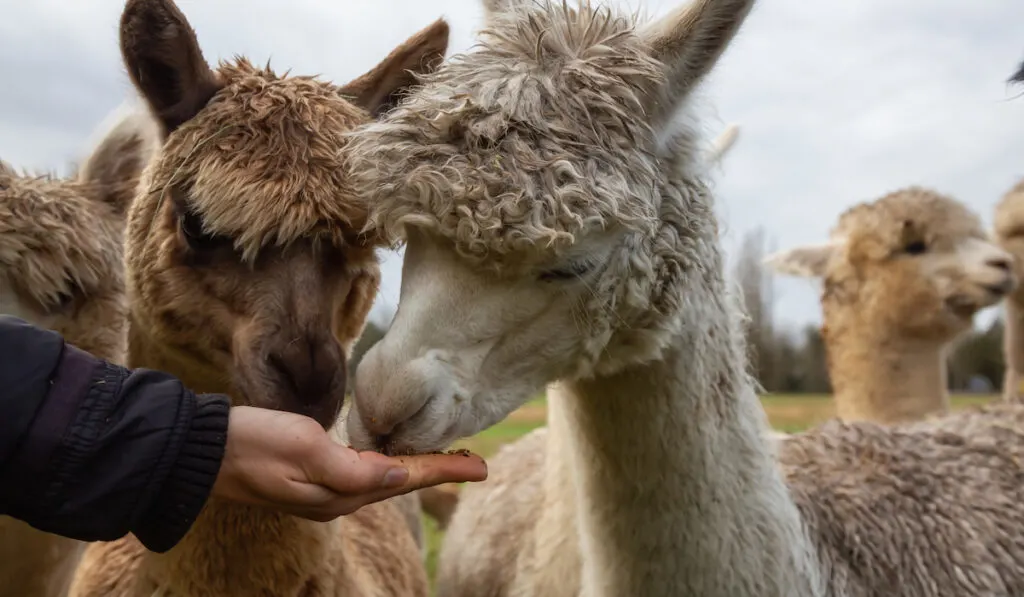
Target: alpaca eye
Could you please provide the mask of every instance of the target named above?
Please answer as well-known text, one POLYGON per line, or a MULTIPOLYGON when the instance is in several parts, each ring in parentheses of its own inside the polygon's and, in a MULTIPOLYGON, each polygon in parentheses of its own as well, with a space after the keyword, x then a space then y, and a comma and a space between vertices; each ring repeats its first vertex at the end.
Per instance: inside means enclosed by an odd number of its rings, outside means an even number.
POLYGON ((593 265, 586 262, 573 262, 562 267, 542 272, 539 277, 543 281, 555 281, 576 279, 586 274, 592 269, 593 265))
POLYGON ((52 299, 48 306, 47 310, 51 313, 53 313, 64 310, 71 306, 75 299, 75 296, 73 290, 68 292, 59 292, 52 295, 52 299))
POLYGON ((915 241, 908 244, 903 248, 905 252, 911 255, 917 255, 925 253, 927 249, 925 242, 921 241, 915 241))
POLYGON ((187 210, 179 216, 179 225, 182 233, 190 248, 195 251, 209 251, 225 245, 231 245, 231 239, 222 235, 213 235, 206 233, 203 229, 203 223, 201 217, 191 210, 187 210))

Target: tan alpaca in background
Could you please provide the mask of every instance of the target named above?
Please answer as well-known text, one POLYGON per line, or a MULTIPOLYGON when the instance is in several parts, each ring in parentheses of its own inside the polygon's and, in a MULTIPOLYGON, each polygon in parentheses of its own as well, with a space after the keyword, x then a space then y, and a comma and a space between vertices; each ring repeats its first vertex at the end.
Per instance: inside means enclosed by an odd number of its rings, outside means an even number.
MULTIPOLYGON (((365 206, 347 189, 343 134, 390 107, 418 74, 436 67, 446 51, 449 27, 440 20, 416 34, 367 74, 343 88, 309 77, 282 77, 241 58, 209 68, 187 19, 170 0, 128 0, 121 19, 121 49, 129 75, 163 126, 164 146, 147 169, 129 214, 125 245, 129 322, 128 365, 170 371, 196 392, 229 393, 235 402, 308 414, 326 429, 334 425, 344 396, 346 356, 362 329, 380 281, 375 249, 358 234, 366 219, 365 206)), ((133 537, 88 546, 69 593, 76 597, 219 596, 426 596, 427 582, 421 554, 393 501, 377 503, 330 522, 321 523, 211 498, 183 540, 165 554, 150 553, 133 537)))
MULTIPOLYGON (((70 343, 110 362, 124 363, 126 342, 122 237, 126 211, 144 165, 157 147, 158 135, 156 124, 143 109, 125 104, 98 127, 91 152, 72 178, 22 174, 0 161, 0 313, 13 315, 58 332, 70 343)), ((43 532, 10 517, 0 517, 0 597, 58 597, 64 595, 85 543, 43 532)))
POLYGON ((977 311, 996 304, 1015 288, 1017 280, 1012 271, 1012 256, 988 239, 977 216, 956 200, 928 189, 909 187, 848 209, 840 217, 828 243, 790 249, 768 257, 766 263, 781 273, 822 279, 823 335, 838 416, 845 421, 865 420, 887 424, 912 421, 949 412, 946 365, 949 348, 957 338, 970 329, 977 311))
MULTIPOLYGON (((767 420, 747 372, 742 314, 726 279, 714 205, 692 130, 682 130, 663 145, 661 135, 730 42, 753 4, 747 0, 697 0, 648 25, 614 9, 526 1, 490 3, 490 21, 473 52, 451 58, 397 109, 351 135, 352 183, 369 204, 374 227, 405 245, 401 307, 385 335, 359 364, 347 431, 354 446, 413 452, 434 451, 490 427, 555 382, 548 436, 560 441, 543 454, 552 471, 564 471, 551 494, 535 495, 531 513, 560 510, 560 517, 482 534, 442 566, 441 595, 539 594, 603 596, 939 596, 1010 595, 1024 592, 1024 546, 1016 538, 1024 520, 1022 407, 1010 405, 952 414, 934 423, 894 426, 834 421, 779 443, 778 459, 764 436, 767 420), (503 586, 462 584, 458 567, 511 540, 524 533, 511 580, 503 586), (558 585, 538 588, 534 579, 557 565, 537 543, 578 533, 579 567, 558 585)), ((505 520, 510 512, 491 510, 491 517, 505 520)))
MULTIPOLYGON (((1007 297, 1004 303, 1004 355, 1006 367, 1003 390, 1004 398, 1012 402, 1024 402, 1024 285, 1019 285, 1015 291, 1007 297)), ((1019 279, 1024 279, 1024 179, 1012 187, 1004 196, 996 207, 994 218, 995 235, 1000 245, 1014 256, 1014 268, 1019 279)))

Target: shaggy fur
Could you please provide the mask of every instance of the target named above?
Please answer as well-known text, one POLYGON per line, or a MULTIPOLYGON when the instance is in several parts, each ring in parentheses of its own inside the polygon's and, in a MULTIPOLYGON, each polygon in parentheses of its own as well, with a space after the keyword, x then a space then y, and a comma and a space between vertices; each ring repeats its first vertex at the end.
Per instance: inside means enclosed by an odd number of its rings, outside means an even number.
MULTIPOLYGON (((283 77, 240 58, 212 70, 204 60, 193 29, 171 0, 128 0, 121 19, 121 49, 129 75, 163 126, 165 144, 146 170, 129 214, 125 243, 129 313, 129 365, 170 371, 195 391, 231 394, 234 402, 309 414, 327 429, 335 424, 344 394, 346 354, 360 334, 378 286, 379 270, 373 247, 356 234, 366 221, 366 207, 350 192, 341 160, 344 132, 369 121, 415 81, 414 74, 430 70, 443 58, 448 38, 448 25, 439 20, 408 40, 352 90, 309 77, 283 77)), ((70 590, 73 597, 177 595, 244 596, 404 596, 428 594, 423 561, 403 516, 393 501, 380 502, 327 524, 211 498, 185 538, 166 554, 149 553, 132 537, 90 545, 70 590)))
POLYGON ((948 349, 957 338, 970 329, 975 312, 998 303, 1018 282, 1011 270, 1012 256, 989 240, 977 216, 956 200, 928 189, 909 187, 852 207, 841 215, 828 244, 790 249, 768 257, 767 262, 781 273, 814 277, 823 280, 822 304, 824 319, 822 330, 838 415, 845 420, 865 420, 891 424, 949 412, 946 365, 948 349))
MULTIPOLYGON (((496 490, 502 495, 512 496, 521 493, 526 495, 538 489, 541 477, 528 467, 537 460, 531 452, 537 442, 525 439, 515 442, 517 446, 503 451, 498 456, 498 469, 509 474, 509 479, 517 479, 516 486, 496 490)), ((446 530, 459 503, 460 487, 453 485, 426 489, 420 491, 424 513, 436 520, 439 527, 446 530)), ((705 155, 705 162, 709 169, 720 164, 737 140, 739 133, 739 125, 731 124, 712 141, 705 155)), ((485 524, 498 521, 491 521, 489 513, 493 508, 493 500, 503 499, 496 497, 477 504, 485 506, 486 510, 463 515, 485 524)), ((516 538, 510 537, 508 542, 503 544, 510 553, 516 553, 516 538)), ((504 478, 497 480, 491 475, 485 484, 493 486, 506 485, 504 478)), ((511 568, 515 563, 515 558, 498 558, 511 568)), ((446 536, 446 547, 457 541, 449 532, 446 536)), ((510 512, 514 506, 500 507, 503 512, 510 512)), ((469 490, 481 484, 475 484, 464 489, 469 490)), ((458 537, 460 529, 454 529, 454 535, 458 537)), ((494 466, 495 461, 490 460, 489 468, 494 466)), ((472 533, 467 531, 466 536, 471 538, 472 533)), ((570 542, 574 539, 570 537, 565 541, 570 542)), ((518 514, 529 516, 528 512, 518 514)), ((509 521, 503 516, 504 523, 509 521)), ((475 492, 487 490, 472 490, 475 492)))
MULTIPOLYGON (((1003 390, 1005 399, 1016 402, 1024 402, 1024 284, 1007 297, 1005 304, 1004 352, 1006 364, 1003 390)), ((1000 245, 1014 256, 1014 268, 1018 279, 1024 279, 1024 180, 1021 180, 1007 192, 996 207, 994 218, 995 236, 1000 245)))
MULTIPOLYGON (((142 110, 123 105, 98 127, 92 150, 74 178, 19 174, 0 161, 0 312, 14 315, 61 333, 67 341, 103 359, 123 364, 126 350, 126 322, 122 252, 124 214, 145 163, 155 150, 158 138, 155 122, 142 110)), ((39 531, 19 521, 0 516, 0 594, 22 597, 56 597, 64 595, 85 544, 39 531)))
MULTIPOLYGON (((514 583, 528 595, 544 589, 530 574, 555 569, 550 540, 578 532, 579 575, 564 574, 555 594, 672 596, 949 595, 1008 594, 1024 579, 1024 549, 1007 530, 1023 511, 1017 470, 1005 465, 1024 445, 1018 432, 997 433, 999 424, 974 425, 969 416, 953 416, 948 430, 888 430, 868 423, 837 425, 792 440, 793 468, 784 472, 766 438, 767 421, 746 371, 740 307, 727 290, 712 197, 702 178, 696 136, 684 128, 666 141, 657 134, 708 72, 752 8, 750 0, 699 0, 650 26, 635 27, 630 17, 608 10, 540 3, 494 4, 479 50, 450 60, 400 107, 376 124, 357 130, 350 149, 356 188, 372 202, 371 220, 406 242, 401 306, 389 331, 361 360, 348 428, 353 444, 411 451, 430 451, 490 426, 558 379, 549 435, 562 442, 545 452, 545 470, 559 483, 534 501, 549 513, 531 558, 526 542, 517 556, 530 560, 514 583), (885 556, 887 567, 873 570, 860 564, 885 556), (841 484, 845 475, 863 479, 865 484, 841 484), (920 446, 910 459, 902 456, 910 443, 920 446)), ((520 529, 518 517, 509 524, 445 557, 488 559, 520 529)), ((502 595, 494 585, 473 585, 442 578, 447 595, 502 595)))

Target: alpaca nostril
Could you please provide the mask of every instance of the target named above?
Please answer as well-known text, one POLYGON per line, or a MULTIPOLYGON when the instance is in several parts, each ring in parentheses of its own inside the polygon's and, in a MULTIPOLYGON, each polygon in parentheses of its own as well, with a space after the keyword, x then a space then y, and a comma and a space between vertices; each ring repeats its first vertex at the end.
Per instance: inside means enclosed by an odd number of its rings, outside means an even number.
POLYGON ((1003 258, 992 258, 986 261, 986 265, 993 268, 1000 269, 1004 271, 1010 271, 1011 265, 1009 259, 1003 258))
POLYGON ((277 397, 282 406, 288 410, 302 412, 328 402, 339 400, 344 393, 345 380, 343 360, 340 355, 340 349, 334 350, 330 344, 312 336, 304 336, 283 342, 267 354, 268 366, 276 373, 283 396, 277 397))
POLYGON ((269 365, 275 369, 288 386, 288 390, 296 394, 299 394, 299 381, 295 376, 293 369, 286 364, 282 357, 275 353, 271 353, 267 356, 269 365))

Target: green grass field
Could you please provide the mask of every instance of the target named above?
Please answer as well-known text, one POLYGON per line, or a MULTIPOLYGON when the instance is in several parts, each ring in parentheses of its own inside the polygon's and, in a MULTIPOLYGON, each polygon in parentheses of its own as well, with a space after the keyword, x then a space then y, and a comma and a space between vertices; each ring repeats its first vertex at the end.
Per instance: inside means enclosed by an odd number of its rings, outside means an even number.
MULTIPOLYGON (((785 432, 797 432, 834 416, 834 404, 828 395, 801 394, 797 395, 769 395, 761 398, 772 427, 785 432)), ((502 445, 512 441, 545 423, 546 403, 542 397, 530 402, 511 414, 502 422, 470 438, 458 442, 455 447, 470 449, 486 458, 492 454, 502 445)), ((431 519, 425 517, 428 542, 428 554, 427 565, 430 578, 434 578, 437 555, 443 536, 431 519)), ((988 402, 997 397, 989 395, 954 395, 952 401, 954 409, 988 402)))

